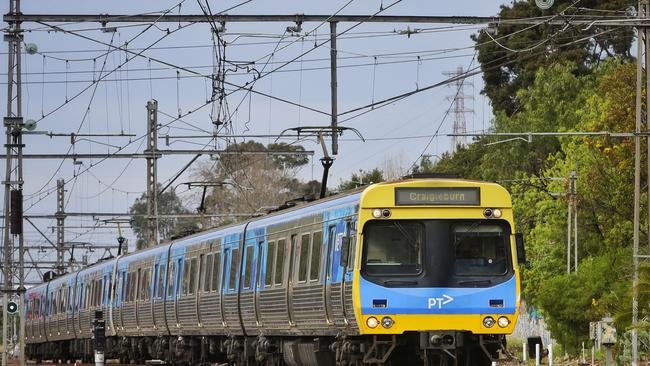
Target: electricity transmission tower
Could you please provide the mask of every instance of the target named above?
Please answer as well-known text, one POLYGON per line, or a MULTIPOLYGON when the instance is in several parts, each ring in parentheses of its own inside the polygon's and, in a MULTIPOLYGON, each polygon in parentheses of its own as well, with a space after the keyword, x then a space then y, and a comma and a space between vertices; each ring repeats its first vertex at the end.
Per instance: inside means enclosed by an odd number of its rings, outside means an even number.
POLYGON ((455 152, 459 147, 463 147, 467 145, 467 141, 465 136, 458 136, 467 133, 466 120, 466 113, 474 113, 473 109, 467 108, 465 101, 474 99, 473 95, 467 95, 465 92, 465 87, 474 85, 470 82, 469 82, 463 77, 467 72, 463 70, 463 66, 459 66, 456 71, 446 72, 444 74, 455 81, 447 85, 455 90, 454 94, 448 97, 453 102, 452 109, 454 115, 453 132, 453 143, 452 150, 455 152))

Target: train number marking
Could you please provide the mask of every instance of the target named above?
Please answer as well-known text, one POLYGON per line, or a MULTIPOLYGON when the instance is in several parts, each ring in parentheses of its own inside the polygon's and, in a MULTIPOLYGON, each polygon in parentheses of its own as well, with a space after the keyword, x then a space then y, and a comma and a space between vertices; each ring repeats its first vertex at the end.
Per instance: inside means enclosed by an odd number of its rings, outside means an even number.
POLYGON ((442 297, 434 298, 429 298, 428 301, 428 309, 436 308, 438 309, 442 309, 443 305, 445 305, 454 301, 454 298, 443 293, 442 297))

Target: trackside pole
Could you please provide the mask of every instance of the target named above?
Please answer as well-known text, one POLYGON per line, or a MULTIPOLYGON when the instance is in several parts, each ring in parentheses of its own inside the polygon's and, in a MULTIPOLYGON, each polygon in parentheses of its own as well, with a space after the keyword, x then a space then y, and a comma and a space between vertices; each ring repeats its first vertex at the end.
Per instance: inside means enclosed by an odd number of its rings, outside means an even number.
POLYGON ((535 364, 536 366, 540 366, 541 364, 540 351, 540 345, 541 344, 537 343, 535 345, 535 364))
POLYGON ((95 315, 92 322, 93 330, 93 338, 92 336, 94 352, 95 366, 105 366, 105 347, 106 343, 105 332, 105 321, 103 318, 103 311, 99 310, 100 311, 95 311, 95 315))
POLYGON ((525 363, 527 360, 527 343, 524 342, 522 346, 522 358, 525 363))

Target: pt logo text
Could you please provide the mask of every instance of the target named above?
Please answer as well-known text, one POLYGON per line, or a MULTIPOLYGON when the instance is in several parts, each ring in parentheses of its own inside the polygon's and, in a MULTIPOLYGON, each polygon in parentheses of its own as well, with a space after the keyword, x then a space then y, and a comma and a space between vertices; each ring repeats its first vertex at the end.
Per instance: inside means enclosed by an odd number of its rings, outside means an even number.
POLYGON ((442 297, 433 298, 429 298, 428 301, 428 309, 442 309, 443 306, 454 301, 454 298, 443 293, 442 297))

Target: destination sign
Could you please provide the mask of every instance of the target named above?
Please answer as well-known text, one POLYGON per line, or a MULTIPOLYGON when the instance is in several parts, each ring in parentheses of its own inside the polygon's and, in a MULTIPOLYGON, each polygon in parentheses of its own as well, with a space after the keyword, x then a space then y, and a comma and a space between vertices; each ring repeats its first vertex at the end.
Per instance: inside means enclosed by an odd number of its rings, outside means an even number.
POLYGON ((471 205, 476 206, 480 205, 480 188, 463 188, 447 187, 429 188, 420 187, 416 188, 395 188, 395 204, 398 205, 471 205))

